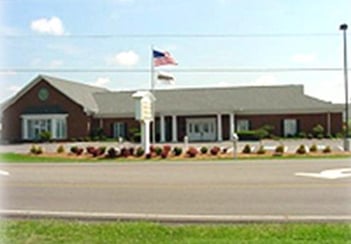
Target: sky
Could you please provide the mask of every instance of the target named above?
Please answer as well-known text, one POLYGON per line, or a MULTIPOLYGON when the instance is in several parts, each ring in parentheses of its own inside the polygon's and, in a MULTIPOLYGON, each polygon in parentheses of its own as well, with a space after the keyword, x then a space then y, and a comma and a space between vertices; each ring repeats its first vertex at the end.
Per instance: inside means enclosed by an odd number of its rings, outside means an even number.
MULTIPOLYGON (((343 68, 343 44, 342 33, 339 29, 340 24, 345 23, 351 25, 351 0, 345 0, 210 0, 174 1, 158 0, 0 0, 0 103, 13 95, 39 74, 45 74, 93 85, 105 87, 112 90, 134 90, 150 88, 151 48, 169 51, 178 62, 177 66, 159 66, 157 70, 170 72, 177 78, 174 85, 156 83, 156 89, 170 89, 188 87, 212 87, 257 86, 300 84, 304 86, 306 94, 320 99, 342 104, 345 100, 343 68), (337 68, 337 71, 278 71, 283 68, 287 70, 313 68, 337 68), (70 68, 77 72, 61 72, 70 68), (220 69, 229 69, 230 72, 224 72, 220 69), (100 72, 86 72, 93 69, 100 72)), ((351 33, 348 29, 348 42, 350 45, 351 33)))

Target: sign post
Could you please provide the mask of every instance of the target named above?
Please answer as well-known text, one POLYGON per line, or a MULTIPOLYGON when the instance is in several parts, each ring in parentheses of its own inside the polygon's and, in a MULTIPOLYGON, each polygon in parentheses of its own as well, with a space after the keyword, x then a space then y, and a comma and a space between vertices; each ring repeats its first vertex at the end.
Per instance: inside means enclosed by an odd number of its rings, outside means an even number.
POLYGON ((155 98, 151 92, 145 91, 139 91, 135 93, 131 96, 135 99, 135 119, 140 121, 141 123, 141 140, 142 146, 146 154, 150 153, 150 125, 153 120, 154 116, 153 115, 153 104, 155 100, 155 98))

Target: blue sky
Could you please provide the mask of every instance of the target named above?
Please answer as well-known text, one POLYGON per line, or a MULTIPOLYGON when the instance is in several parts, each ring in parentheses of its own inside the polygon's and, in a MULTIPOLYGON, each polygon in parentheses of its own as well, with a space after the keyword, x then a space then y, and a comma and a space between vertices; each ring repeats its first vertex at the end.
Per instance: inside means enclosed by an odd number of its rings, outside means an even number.
POLYGON ((177 60, 179 65, 175 67, 162 67, 161 70, 172 71, 176 78, 175 85, 158 84, 156 88, 239 86, 304 84, 306 94, 329 101, 344 102, 344 87, 342 71, 332 72, 201 72, 179 72, 183 69, 232 68, 309 68, 313 67, 342 68, 342 36, 338 28, 341 23, 351 24, 351 0, 294 0, 197 0, 189 1, 139 0, 0 0, 0 49, 0 68, 13 71, 0 73, 0 80, 2 87, 0 94, 0 102, 11 96, 38 74, 37 70, 42 68, 57 69, 75 68, 80 69, 127 69, 131 72, 115 73, 65 73, 55 72, 46 74, 106 87, 113 90, 147 89, 150 85, 150 74, 146 72, 133 72, 134 69, 150 69, 151 45, 170 52, 177 60), (240 35, 235 37, 180 37, 179 34, 190 35, 202 34, 217 35, 240 35), (84 35, 115 35, 109 38, 88 38, 84 35), (329 35, 298 36, 294 34, 314 34, 325 33, 329 35), (19 68, 26 68, 34 71, 23 73, 15 70, 19 68), (148 37, 121 37, 117 35, 145 35, 148 37), (154 37, 147 36, 154 34, 162 35, 154 37), (268 34, 262 37, 255 34, 268 34), (163 34, 172 36, 166 38, 163 34), (64 37, 72 34, 71 38, 64 37))

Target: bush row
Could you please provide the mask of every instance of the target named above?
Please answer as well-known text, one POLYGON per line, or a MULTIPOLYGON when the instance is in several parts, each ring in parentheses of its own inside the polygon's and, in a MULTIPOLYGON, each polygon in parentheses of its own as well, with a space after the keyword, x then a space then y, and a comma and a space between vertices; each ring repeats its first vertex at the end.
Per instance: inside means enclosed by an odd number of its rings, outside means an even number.
MULTIPOLYGON (((122 157, 126 158, 131 156, 136 157, 140 157, 145 156, 146 160, 155 157, 160 157, 164 159, 171 155, 176 156, 181 156, 184 150, 180 147, 175 147, 173 148, 169 145, 165 145, 162 147, 156 146, 150 146, 150 153, 146 154, 142 147, 133 148, 135 147, 124 147, 120 148, 114 147, 107 148, 103 146, 99 147, 95 147, 89 146, 85 148, 77 146, 70 147, 70 153, 78 156, 84 154, 84 153, 93 157, 98 157, 115 158, 122 157)), ((194 147, 190 147, 184 152, 187 157, 193 158, 200 154, 203 155, 209 155, 216 156, 219 154, 225 154, 228 152, 228 148, 221 148, 217 146, 214 146, 210 148, 203 146, 199 149, 194 147)), ((255 149, 247 143, 242 149, 241 153, 246 154, 250 154, 254 153, 264 155, 267 151, 262 144, 256 151, 255 149)), ((308 148, 308 147, 304 145, 299 146, 296 151, 297 154, 305 154, 309 152, 313 153, 318 151, 318 148, 316 144, 314 144, 308 148)), ((285 146, 281 144, 275 147, 273 151, 273 155, 282 155, 285 150, 285 146)), ((37 155, 43 153, 43 149, 39 146, 33 145, 30 149, 30 153, 37 155)), ((329 145, 319 150, 324 153, 329 153, 332 151, 329 145)), ((61 144, 57 149, 57 153, 64 153, 65 149, 61 144)))

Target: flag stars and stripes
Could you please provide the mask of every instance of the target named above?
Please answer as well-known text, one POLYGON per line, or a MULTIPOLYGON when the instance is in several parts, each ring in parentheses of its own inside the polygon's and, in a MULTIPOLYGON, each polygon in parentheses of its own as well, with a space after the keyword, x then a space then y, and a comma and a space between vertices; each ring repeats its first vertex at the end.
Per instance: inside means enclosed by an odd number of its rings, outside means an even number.
POLYGON ((154 66, 170 65, 177 65, 177 63, 175 59, 171 56, 169 52, 165 52, 153 50, 153 54, 154 66))

